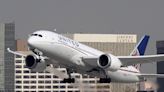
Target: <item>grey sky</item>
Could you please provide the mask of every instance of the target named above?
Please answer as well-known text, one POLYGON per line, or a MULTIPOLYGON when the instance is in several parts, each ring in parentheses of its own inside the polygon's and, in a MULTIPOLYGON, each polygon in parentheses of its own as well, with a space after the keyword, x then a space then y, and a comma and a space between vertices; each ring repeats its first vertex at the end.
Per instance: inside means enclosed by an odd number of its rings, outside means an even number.
POLYGON ((26 35, 36 30, 40 29, 44 29, 53 30, 55 27, 59 33, 62 32, 81 32, 102 33, 136 33, 140 35, 149 34, 154 38, 159 39, 164 39, 163 33, 164 34, 163 28, 164 30, 164 5, 163 7, 164 1, 162 0, 0 0, 0 20, 3 21, 15 21, 16 25, 16 30, 17 38, 22 38, 26 35))
POLYGON ((69 32, 74 33, 72 32, 106 33, 131 33, 138 34, 139 38, 145 34, 149 34, 151 37, 151 39, 148 50, 147 50, 149 54, 153 54, 156 52, 155 45, 155 40, 164 40, 164 0, 0 0, 0 22, 8 22, 15 21, 16 25, 16 38, 27 38, 28 34, 36 30, 43 29, 52 30, 56 28, 58 33, 69 32))

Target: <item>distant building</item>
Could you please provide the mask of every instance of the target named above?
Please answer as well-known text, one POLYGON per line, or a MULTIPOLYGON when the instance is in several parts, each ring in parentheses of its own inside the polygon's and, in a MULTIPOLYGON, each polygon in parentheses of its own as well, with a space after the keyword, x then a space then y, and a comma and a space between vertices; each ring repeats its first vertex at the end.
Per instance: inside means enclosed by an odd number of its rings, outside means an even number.
MULTIPOLYGON (((157 54, 164 54, 164 41, 158 41, 156 42, 157 54)), ((160 74, 164 74, 164 62, 157 62, 157 73, 160 74)), ((157 78, 157 83, 158 81, 159 87, 158 92, 164 92, 164 86, 163 88, 164 84, 164 79, 162 78, 157 78)))
POLYGON ((77 33, 73 34, 63 34, 63 35, 73 39, 87 45, 99 50, 107 53, 111 53, 115 55, 129 55, 134 48, 135 44, 136 46, 137 39, 137 35, 131 34, 88 34, 80 33, 77 33))
MULTIPOLYGON (((15 91, 18 92, 22 92, 20 91, 29 92, 33 91, 44 92, 42 91, 49 92, 96 92, 127 92, 127 91, 131 92, 135 92, 137 87, 135 83, 126 84, 122 83, 120 84, 116 83, 106 84, 102 84, 98 83, 98 78, 92 78, 86 75, 84 76, 79 75, 81 74, 74 73, 73 76, 75 76, 80 82, 76 84, 76 82, 74 85, 66 84, 61 82, 61 79, 57 78, 55 75, 48 73, 42 72, 44 73, 36 73, 32 72, 24 66, 24 57, 15 56, 15 88, 16 86, 15 91)), ((111 53, 115 55, 129 55, 130 53, 133 49, 136 44, 137 40, 137 36, 132 34, 133 35, 129 34, 61 34, 87 45, 105 52, 107 53, 111 53)), ((56 68, 62 71, 62 72, 66 72, 65 68, 58 68, 60 67, 56 68)), ((31 53, 29 52, 22 52, 25 53, 31 53)), ((20 46, 21 47, 16 49, 18 49, 23 48, 20 46)), ((22 46, 25 47, 27 46, 22 46)))
POLYGON ((10 53, 9 53, 5 50, 8 48, 12 48, 10 49, 15 50, 15 24, 13 23, 7 23, 3 24, 4 23, 0 24, 0 92, 10 92, 14 91, 14 68, 15 70, 14 65, 14 55, 10 53))
POLYGON ((28 49, 27 40, 23 40, 20 39, 16 40, 16 50, 19 51, 28 51, 28 49))

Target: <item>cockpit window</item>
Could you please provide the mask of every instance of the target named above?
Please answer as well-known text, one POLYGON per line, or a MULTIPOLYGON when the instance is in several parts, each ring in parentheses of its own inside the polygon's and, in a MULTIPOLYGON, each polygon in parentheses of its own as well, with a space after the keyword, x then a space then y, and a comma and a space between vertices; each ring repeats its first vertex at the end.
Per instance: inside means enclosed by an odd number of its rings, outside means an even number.
POLYGON ((33 36, 44 37, 42 35, 38 34, 31 34, 31 36, 33 36))
POLYGON ((43 36, 39 34, 38 36, 41 37, 43 36))

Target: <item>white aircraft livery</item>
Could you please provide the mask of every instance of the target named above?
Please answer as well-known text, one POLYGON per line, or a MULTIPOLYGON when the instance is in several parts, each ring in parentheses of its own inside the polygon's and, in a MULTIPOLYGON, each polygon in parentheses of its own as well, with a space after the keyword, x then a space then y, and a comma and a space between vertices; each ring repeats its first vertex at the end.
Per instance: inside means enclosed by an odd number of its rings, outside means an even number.
POLYGON ((8 52, 18 55, 25 56, 25 63, 28 68, 34 71, 39 72, 47 70, 48 72, 56 74, 56 75, 60 74, 58 70, 52 67, 57 64, 61 66, 66 68, 67 72, 67 76, 61 75, 62 78, 63 76, 63 82, 68 83, 73 83, 75 82, 75 78, 71 77, 71 73, 76 72, 82 74, 87 74, 94 77, 100 78, 99 81, 100 83, 121 82, 128 83, 144 81, 147 79, 145 78, 154 77, 159 77, 164 78, 164 74, 146 74, 140 73, 138 67, 140 67, 140 64, 160 61, 164 61, 164 56, 163 54, 157 55, 144 55, 147 45, 149 38, 149 36, 145 35, 136 46, 132 52, 129 56, 116 56, 109 53, 105 53, 96 49, 90 47, 73 40, 56 33, 49 31, 44 30, 40 30, 33 33, 29 36, 28 41, 29 48, 33 53, 34 54, 26 55, 13 51, 8 48, 8 52))

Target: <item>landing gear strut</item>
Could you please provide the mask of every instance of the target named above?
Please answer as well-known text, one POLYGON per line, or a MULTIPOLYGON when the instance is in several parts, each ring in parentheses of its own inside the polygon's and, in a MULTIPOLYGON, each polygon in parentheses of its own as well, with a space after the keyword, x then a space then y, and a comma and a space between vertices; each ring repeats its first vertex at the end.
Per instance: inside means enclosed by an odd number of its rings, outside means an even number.
POLYGON ((63 79, 63 83, 75 83, 75 79, 73 78, 71 78, 71 73, 72 73, 70 69, 67 69, 67 73, 69 77, 70 78, 65 78, 63 79))
POLYGON ((110 83, 111 82, 111 78, 108 78, 107 74, 105 70, 103 70, 103 72, 105 76, 105 78, 100 78, 99 83, 110 83))

